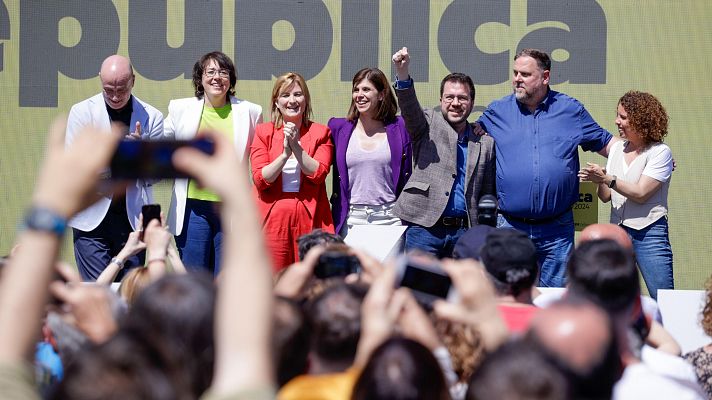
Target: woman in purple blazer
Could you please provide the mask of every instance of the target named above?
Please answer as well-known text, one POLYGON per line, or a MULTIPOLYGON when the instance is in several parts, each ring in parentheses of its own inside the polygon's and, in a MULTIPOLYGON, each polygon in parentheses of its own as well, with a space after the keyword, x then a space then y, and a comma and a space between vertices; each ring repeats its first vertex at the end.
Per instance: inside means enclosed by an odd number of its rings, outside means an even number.
POLYGON ((395 201, 412 171, 412 147, 402 117, 396 117, 397 105, 393 92, 384 73, 376 68, 364 68, 357 72, 352 81, 352 101, 346 118, 331 118, 328 123, 334 144, 333 194, 331 200, 335 231, 345 237, 349 229, 355 225, 375 224, 380 225, 400 225, 401 221, 392 212, 395 201))

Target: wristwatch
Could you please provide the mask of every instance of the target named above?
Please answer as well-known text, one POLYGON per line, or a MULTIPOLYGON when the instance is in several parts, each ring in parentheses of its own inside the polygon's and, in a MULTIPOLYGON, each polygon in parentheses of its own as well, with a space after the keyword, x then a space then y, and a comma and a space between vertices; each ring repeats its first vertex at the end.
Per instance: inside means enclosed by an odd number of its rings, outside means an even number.
POLYGON ((123 269, 124 267, 124 261, 120 260, 118 257, 114 257, 110 260, 110 264, 112 263, 116 264, 119 268, 119 270, 123 269))
POLYGON ((609 188, 613 188, 615 187, 617 178, 616 175, 612 175, 612 177, 611 181, 608 185, 609 188))
POLYGON ((39 207, 33 207, 28 212, 25 217, 23 228, 32 230, 45 232, 54 234, 61 237, 63 235, 67 225, 67 220, 60 215, 48 209, 39 207))

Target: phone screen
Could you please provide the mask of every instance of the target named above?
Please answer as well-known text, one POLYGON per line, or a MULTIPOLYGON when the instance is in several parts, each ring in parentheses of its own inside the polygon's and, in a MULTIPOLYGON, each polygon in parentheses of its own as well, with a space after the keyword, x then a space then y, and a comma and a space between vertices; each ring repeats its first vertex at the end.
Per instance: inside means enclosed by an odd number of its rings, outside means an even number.
POLYGON ((160 220, 160 215, 161 209, 160 204, 147 204, 142 207, 143 228, 144 232, 151 220, 156 219, 160 220))
POLYGON ((441 298, 446 299, 449 293, 451 285, 451 280, 449 276, 423 269, 409 263, 405 268, 400 285, 417 291, 441 298))
POLYGON ((175 169, 172 163, 172 156, 176 149, 187 146, 195 148, 207 154, 214 154, 214 142, 206 139, 196 139, 188 141, 170 140, 147 141, 143 140, 121 140, 112 158, 110 165, 112 179, 116 179, 177 178, 185 178, 185 174, 175 169))

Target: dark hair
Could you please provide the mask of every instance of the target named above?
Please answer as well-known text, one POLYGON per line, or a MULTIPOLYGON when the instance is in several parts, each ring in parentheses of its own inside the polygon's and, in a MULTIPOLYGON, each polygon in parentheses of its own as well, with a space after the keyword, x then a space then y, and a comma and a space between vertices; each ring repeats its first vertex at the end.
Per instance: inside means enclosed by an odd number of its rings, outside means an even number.
POLYGON ((502 398, 513 400, 523 399, 532 400, 563 400, 568 399, 569 388, 564 374, 548 361, 541 349, 530 341, 515 340, 503 344, 492 353, 487 356, 479 367, 472 375, 466 395, 466 400, 484 400, 502 398))
POLYGON ((515 55, 514 59, 515 61, 519 58, 525 56, 531 57, 536 61, 538 66, 542 71, 547 70, 551 71, 551 59, 547 53, 537 49, 530 48, 526 48, 521 50, 515 55))
POLYGON ((430 350, 418 342, 404 338, 390 338, 375 349, 354 386, 352 400, 367 400, 393 399, 397 400, 438 399, 450 399, 448 388, 440 366, 430 350))
POLYGON ((88 349, 79 353, 78 358, 66 369, 64 378, 49 397, 55 399, 96 400, 102 399, 111 400, 136 399, 179 400, 196 398, 200 395, 191 394, 183 381, 169 372, 161 362, 161 358, 154 349, 132 335, 121 331, 103 344, 88 349))
POLYGON ((444 87, 447 82, 458 82, 468 87, 470 95, 471 100, 474 101, 475 97, 475 87, 471 77, 465 74, 461 73, 450 73, 442 79, 440 86, 440 97, 443 97, 444 87))
POLYGON ((310 301, 305 308, 311 336, 310 350, 323 361, 346 368, 352 364, 355 356, 360 335, 361 323, 361 304, 368 289, 362 286, 340 282, 329 287, 310 301))
MULTIPOLYGON (((352 83, 352 90, 354 90, 361 81, 366 79, 374 86, 378 93, 383 94, 383 99, 378 105, 378 109, 374 119, 384 122, 389 122, 395 118, 398 106, 393 92, 384 73, 378 68, 367 67, 358 71, 353 78, 352 83)), ((346 118, 350 121, 355 121, 360 116, 352 96, 351 104, 346 118)))
POLYGON ((480 251, 480 257, 493 283, 498 294, 518 296, 522 292, 531 290, 537 280, 539 270, 537 254, 535 245, 527 235, 520 231, 509 228, 492 230, 487 236, 485 242, 480 251))
POLYGON ((297 239, 298 253, 299 260, 303 260, 304 257, 311 248, 318 245, 332 243, 338 243, 343 244, 344 242, 342 238, 338 235, 327 232, 317 228, 311 232, 301 236, 297 239))
POLYGON ((282 386, 296 376, 306 373, 308 365, 309 335, 304 313, 299 304, 292 300, 279 296, 275 298, 273 319, 274 323, 273 329, 272 344, 278 387, 282 386))
POLYGON ((668 116, 666 110, 657 98, 651 94, 637 91, 629 91, 620 98, 619 103, 627 113, 628 119, 630 125, 646 144, 662 142, 668 131, 668 116))
POLYGON ((596 304, 609 312, 617 315, 630 310, 640 292, 638 275, 634 257, 632 252, 622 247, 614 241, 609 239, 602 239, 589 241, 582 244, 572 253, 567 265, 568 289, 571 294, 581 297, 596 304))
POLYGON ((234 96, 235 92, 234 88, 237 81, 237 73, 233 62, 225 53, 218 51, 214 51, 204 55, 193 65, 192 81, 195 91, 195 95, 198 99, 202 99, 204 95, 204 89, 202 83, 202 77, 205 69, 210 60, 215 61, 221 69, 225 69, 229 71, 230 88, 227 93, 228 96, 234 96))
POLYGON ((173 370, 197 397, 209 387, 212 379, 214 356, 214 341, 213 336, 214 312, 216 297, 215 288, 211 277, 203 273, 192 273, 188 275, 167 275, 147 287, 140 293, 125 319, 123 330, 144 342, 156 352, 169 370, 173 370))

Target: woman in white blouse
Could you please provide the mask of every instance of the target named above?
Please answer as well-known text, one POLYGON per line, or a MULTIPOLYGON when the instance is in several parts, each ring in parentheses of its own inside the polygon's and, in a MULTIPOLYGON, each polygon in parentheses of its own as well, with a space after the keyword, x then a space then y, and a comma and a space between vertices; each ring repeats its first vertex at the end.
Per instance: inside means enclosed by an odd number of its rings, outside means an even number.
POLYGON ((616 124, 622 140, 612 146, 605 169, 598 165, 591 163, 579 172, 579 178, 598 183, 598 196, 603 201, 612 203, 610 222, 623 226, 632 239, 638 264, 651 296, 656 299, 658 289, 670 289, 674 288, 673 271, 673 256, 669 239, 667 218, 668 212, 668 193, 673 166, 673 159, 670 148, 663 142, 668 126, 668 116, 660 101, 651 94, 630 90, 618 102, 616 124))

